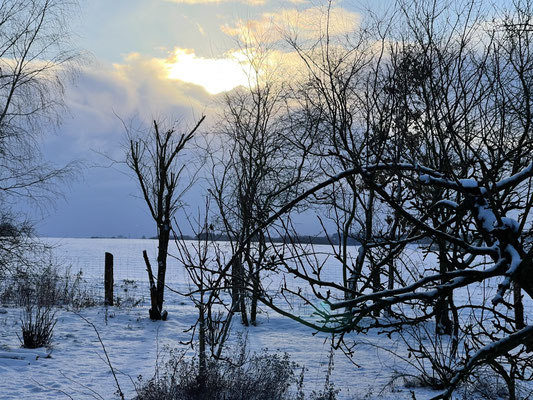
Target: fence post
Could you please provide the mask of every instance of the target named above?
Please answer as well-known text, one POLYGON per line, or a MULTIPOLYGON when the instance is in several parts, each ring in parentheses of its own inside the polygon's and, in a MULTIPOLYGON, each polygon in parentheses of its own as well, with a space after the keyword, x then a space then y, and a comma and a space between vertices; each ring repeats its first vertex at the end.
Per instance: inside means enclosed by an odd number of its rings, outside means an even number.
POLYGON ((104 278, 105 300, 105 305, 113 306, 113 254, 106 252, 105 255, 105 271, 104 278))

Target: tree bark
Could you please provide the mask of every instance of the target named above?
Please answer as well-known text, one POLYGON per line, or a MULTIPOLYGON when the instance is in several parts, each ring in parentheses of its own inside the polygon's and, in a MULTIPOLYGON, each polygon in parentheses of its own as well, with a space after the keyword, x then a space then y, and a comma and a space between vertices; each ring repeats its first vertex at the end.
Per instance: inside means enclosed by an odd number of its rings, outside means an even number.
POLYGON ((524 311, 524 307, 522 299, 521 288, 517 283, 514 283, 513 286, 514 311, 515 315, 515 321, 516 329, 521 329, 525 328, 524 311))
MULTIPOLYGON (((436 334, 441 335, 451 335, 453 331, 453 324, 449 314, 451 305, 447 295, 441 295, 434 305, 436 328, 436 334)), ((446 254, 447 253, 446 244, 441 241, 438 242, 439 250, 439 265, 440 273, 445 273, 449 271, 448 260, 446 254)))
POLYGON ((159 238, 158 255, 157 262, 158 260, 157 297, 157 305, 160 315, 160 319, 165 320, 167 312, 163 312, 165 280, 167 264, 168 246, 169 241, 170 237, 170 227, 168 223, 164 223, 162 227, 160 227, 159 232, 159 238))
POLYGON ((149 280, 150 290, 151 308, 149 311, 150 318, 153 320, 161 320, 161 310, 158 306, 157 299, 158 298, 157 289, 154 279, 153 273, 146 250, 143 251, 143 256, 147 269, 149 280))

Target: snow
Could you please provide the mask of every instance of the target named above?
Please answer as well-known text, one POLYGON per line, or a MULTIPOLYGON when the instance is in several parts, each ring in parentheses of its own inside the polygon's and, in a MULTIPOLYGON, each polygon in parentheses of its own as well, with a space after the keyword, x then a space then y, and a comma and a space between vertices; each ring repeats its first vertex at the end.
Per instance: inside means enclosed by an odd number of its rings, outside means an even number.
POLYGON ((422 183, 424 183, 428 184, 429 183, 431 178, 430 177, 429 175, 425 174, 420 174, 419 179, 422 183))
POLYGON ((457 203, 457 202, 451 200, 445 199, 441 199, 443 200, 439 200, 435 205, 437 206, 440 205, 450 207, 454 209, 456 209, 460 206, 457 203))
POLYGON ((520 224, 515 219, 507 217, 502 217, 501 220, 503 225, 506 227, 510 228, 512 232, 517 233, 518 233, 520 224))
POLYGON ((533 175, 533 161, 527 167, 515 174, 511 176, 498 181, 495 185, 496 190, 500 190, 508 186, 512 186, 517 184, 533 175))
MULTIPOLYGON (((104 360, 104 355, 95 333, 79 316, 67 311, 61 311, 55 330, 54 343, 50 358, 46 358, 44 351, 35 352, 42 357, 33 357, 34 353, 25 355, 19 347, 18 340, 14 334, 18 327, 19 309, 10 309, 5 323, 10 327, 1 335, 2 351, 0 355, 0 391, 3 399, 13 399, 30 398, 34 400, 60 398, 61 392, 69 393, 74 399, 92 399, 92 390, 109 400, 115 391, 114 381, 104 360)), ((192 305, 171 304, 166 307, 169 312, 169 319, 164 322, 153 322, 149 320, 147 306, 131 309, 109 308, 106 324, 105 309, 100 306, 84 310, 80 313, 97 326, 127 398, 131 398, 136 394, 130 378, 134 380, 140 375, 147 379, 153 376, 158 353, 160 362, 168 352, 166 348, 186 348, 178 342, 190 339, 188 334, 184 332, 193 322, 197 315, 192 305)), ((237 331, 248 331, 250 348, 257 351, 264 348, 276 352, 289 352, 293 361, 306 366, 306 387, 309 391, 322 389, 324 374, 327 368, 330 342, 328 335, 322 334, 313 335, 312 331, 291 320, 270 313, 261 315, 259 326, 246 329, 237 324, 237 331)), ((385 387, 390 380, 391 370, 395 363, 391 356, 378 354, 375 347, 384 339, 374 334, 363 337, 369 343, 358 346, 356 360, 363 368, 355 368, 340 351, 335 357, 335 367, 332 380, 342 390, 340 399, 348 399, 358 393, 365 393, 385 387), (355 376, 358 384, 353 386, 355 376)), ((395 393, 387 399, 410 398, 406 389, 404 393, 395 393)))
POLYGON ((506 253, 511 256, 511 260, 509 264, 509 267, 505 275, 506 276, 500 286, 497 293, 492 300, 492 303, 495 305, 499 303, 503 300, 503 296, 506 290, 510 288, 511 282, 511 278, 516 272, 522 261, 522 259, 519 254, 517 250, 512 245, 508 244, 505 249, 506 253))
POLYGON ((478 218, 482 223, 483 228, 488 232, 491 232, 494 228, 497 222, 496 217, 493 211, 488 205, 484 204, 482 205, 478 204, 476 208, 477 208, 478 218))
MULTIPOLYGON (((95 283, 103 295, 104 252, 114 253, 116 294, 121 296, 130 295, 145 299, 139 307, 92 307, 81 310, 80 315, 95 324, 101 336, 126 397, 131 399, 135 394, 134 382, 140 374, 147 380, 153 376, 156 363, 164 360, 169 348, 187 348, 179 342, 190 340, 190 333, 185 332, 197 319, 197 310, 189 300, 167 290, 165 307, 169 312, 169 319, 164 322, 149 321, 148 280, 142 257, 142 250, 146 249, 152 259, 156 257, 157 243, 151 240, 104 239, 49 239, 50 243, 62 244, 55 251, 56 256, 64 263, 72 266, 72 271, 82 270, 85 278, 95 283), (139 286, 135 289, 124 281, 135 280, 139 286)), ((3 312, 0 316, 0 391, 2 399, 46 399, 67 398, 66 394, 76 399, 94 399, 96 393, 106 399, 112 399, 116 388, 95 331, 76 313, 65 310, 58 310, 52 349, 22 350, 16 334, 20 331, 20 309, 0 305, 3 312)), ((411 391, 415 392, 417 399, 425 399, 435 396, 437 392, 425 389, 404 387, 400 381, 390 384, 394 374, 417 374, 412 368, 392 355, 391 350, 407 358, 407 350, 400 345, 397 336, 388 337, 371 331, 367 336, 350 333, 345 336, 355 345, 353 361, 361 367, 355 366, 340 350, 335 353, 333 374, 331 380, 341 391, 337 399, 346 400, 355 398, 412 399, 411 391)), ((266 348, 273 352, 289 352, 292 360, 307 368, 305 387, 308 392, 322 389, 328 364, 331 336, 315 332, 264 307, 258 317, 259 323, 257 327, 244 328, 236 321, 229 341, 235 344, 238 332, 248 333, 250 349, 256 351, 266 348)), ((183 289, 188 285, 187 275, 174 259, 169 258, 167 281, 171 287, 183 289)), ((435 262, 434 255, 424 255, 418 248, 412 248, 411 253, 414 263, 435 262)), ((295 313, 312 318, 313 307, 295 304, 295 313)), ((268 286, 275 288, 280 283, 275 276, 266 279, 268 286)), ((474 290, 457 296, 456 301, 478 295, 474 290)), ((328 278, 340 276, 340 271, 324 271, 328 278)), ((481 291, 489 296, 496 290, 484 286, 481 291)), ((317 301, 316 305, 329 312, 329 307, 317 301)), ((360 250, 354 246, 354 256, 360 250)), ((326 253, 327 245, 321 249, 326 253)))
POLYGON ((515 273, 522 261, 522 260, 518 252, 515 248, 515 247, 509 244, 508 244, 505 249, 507 253, 511 255, 511 260, 509 268, 507 274, 511 276, 515 274, 515 273))
POLYGON ((467 188, 474 188, 478 187, 478 183, 476 180, 472 179, 460 179, 459 182, 462 187, 467 188))

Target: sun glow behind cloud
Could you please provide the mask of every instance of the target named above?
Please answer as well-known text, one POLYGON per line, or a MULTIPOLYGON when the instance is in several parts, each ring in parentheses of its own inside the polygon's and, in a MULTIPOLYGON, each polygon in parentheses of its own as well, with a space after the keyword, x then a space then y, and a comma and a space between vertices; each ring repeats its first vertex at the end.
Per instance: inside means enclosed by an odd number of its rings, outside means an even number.
POLYGON ((246 72, 247 64, 238 54, 229 54, 222 58, 207 58, 199 57, 191 50, 176 48, 172 56, 164 62, 168 72, 167 79, 173 79, 191 83, 202 86, 207 91, 212 94, 216 94, 227 91, 239 86, 247 86, 254 83, 250 81, 246 72))
POLYGON ((275 42, 283 40, 287 37, 297 37, 301 40, 317 40, 325 35, 326 29, 331 37, 344 35, 354 31, 360 23, 361 15, 340 7, 329 8, 318 6, 301 10, 297 9, 281 9, 275 12, 262 13, 257 19, 238 20, 230 24, 221 25, 221 31, 230 36, 237 37, 246 43, 259 39, 264 42, 275 42))

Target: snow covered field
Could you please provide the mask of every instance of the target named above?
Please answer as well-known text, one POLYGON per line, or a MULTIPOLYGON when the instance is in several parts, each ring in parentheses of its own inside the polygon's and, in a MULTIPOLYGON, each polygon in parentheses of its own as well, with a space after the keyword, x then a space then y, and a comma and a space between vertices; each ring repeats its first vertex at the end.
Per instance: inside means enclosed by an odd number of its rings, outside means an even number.
MULTIPOLYGON (((79 314, 96 325, 114 366, 119 373, 118 378, 127 399, 135 395, 134 383, 140 374, 146 379, 152 378, 157 360, 162 361, 170 348, 186 348, 179 342, 189 340, 191 334, 183 332, 193 324, 198 312, 187 299, 166 291, 166 308, 169 312, 169 320, 165 322, 153 322, 148 319, 149 304, 146 273, 142 258, 142 250, 146 249, 153 256, 157 247, 156 240, 112 239, 47 239, 48 243, 58 244, 54 254, 62 264, 71 266, 73 273, 81 269, 84 277, 102 292, 103 283, 104 251, 114 253, 116 295, 124 297, 129 296, 144 300, 138 307, 95 307, 84 309, 79 314)), ((113 399, 116 388, 95 331, 77 314, 63 310, 58 311, 52 350, 40 349, 36 351, 21 349, 17 335, 20 331, 20 309, 0 307, 0 399, 113 399)), ((409 372, 409 367, 382 348, 395 349, 398 344, 396 338, 373 334, 350 337, 356 342, 354 361, 358 368, 341 351, 335 354, 332 381, 339 390, 339 399, 412 399, 412 389, 418 399, 433 397, 436 392, 418 388, 414 389, 405 388, 401 380, 391 385, 391 377, 398 372, 409 372)), ((246 329, 234 322, 231 341, 236 342, 237 332, 247 330, 251 351, 267 348, 272 352, 289 352, 291 360, 307 367, 305 388, 308 392, 322 389, 330 348, 327 334, 314 334, 312 330, 263 308, 259 318, 259 326, 246 329)), ((186 285, 185 273, 174 260, 170 260, 167 279, 169 286, 182 287, 186 285)), ((406 352, 400 347, 397 351, 402 355, 406 352)), ((532 309, 527 302, 527 312, 532 309)))

